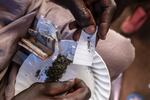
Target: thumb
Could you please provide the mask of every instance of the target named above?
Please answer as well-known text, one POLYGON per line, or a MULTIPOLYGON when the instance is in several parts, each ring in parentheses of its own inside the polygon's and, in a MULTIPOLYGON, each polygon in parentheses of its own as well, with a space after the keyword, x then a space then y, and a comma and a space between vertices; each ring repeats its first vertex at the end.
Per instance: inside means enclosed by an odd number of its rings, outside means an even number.
POLYGON ((74 80, 71 80, 63 82, 59 82, 55 83, 57 82, 51 83, 45 83, 44 86, 44 90, 43 93, 44 91, 46 95, 54 96, 62 94, 68 91, 73 87, 75 83, 74 80))

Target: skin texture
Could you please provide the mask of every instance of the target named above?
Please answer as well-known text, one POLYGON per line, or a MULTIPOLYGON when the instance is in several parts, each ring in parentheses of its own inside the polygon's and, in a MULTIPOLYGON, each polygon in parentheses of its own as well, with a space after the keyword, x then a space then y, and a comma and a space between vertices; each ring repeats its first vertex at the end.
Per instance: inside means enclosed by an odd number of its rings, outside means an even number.
POLYGON ((74 79, 76 80, 72 80, 65 82, 49 83, 38 83, 34 84, 30 87, 24 91, 19 94, 20 95, 15 96, 12 100, 34 100, 32 99, 37 100, 88 100, 90 96, 90 91, 89 89, 83 81, 78 79, 74 79))
MULTIPOLYGON (((115 8, 115 4, 110 0, 52 0, 56 3, 64 6, 64 7, 69 9, 74 16, 76 20, 77 21, 73 22, 71 26, 78 27, 78 29, 84 28, 84 29, 87 33, 91 34, 95 32, 96 24, 97 24, 99 28, 98 37, 101 39, 105 39, 109 28, 112 16, 115 8)), ((74 34, 78 34, 79 29, 76 33, 74 34)))

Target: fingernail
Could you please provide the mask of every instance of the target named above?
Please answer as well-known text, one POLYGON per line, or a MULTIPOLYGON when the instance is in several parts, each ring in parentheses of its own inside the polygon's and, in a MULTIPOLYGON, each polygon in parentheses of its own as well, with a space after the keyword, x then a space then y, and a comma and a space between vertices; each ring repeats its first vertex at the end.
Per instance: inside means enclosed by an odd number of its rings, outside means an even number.
POLYGON ((74 82, 76 80, 74 79, 70 79, 69 82, 74 82))
POLYGON ((91 25, 83 29, 85 32, 91 35, 95 33, 96 29, 95 25, 91 25))

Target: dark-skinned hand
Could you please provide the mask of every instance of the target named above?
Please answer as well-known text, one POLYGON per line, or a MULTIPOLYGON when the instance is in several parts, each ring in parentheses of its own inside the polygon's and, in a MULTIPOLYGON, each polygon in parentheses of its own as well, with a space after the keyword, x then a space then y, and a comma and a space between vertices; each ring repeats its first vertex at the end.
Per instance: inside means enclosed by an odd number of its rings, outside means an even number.
POLYGON ((36 83, 13 98, 12 100, 87 100, 89 99, 91 94, 89 89, 85 83, 81 80, 80 79, 77 79, 73 80, 64 82, 50 83, 36 83))
MULTIPOLYGON (((36 15, 36 13, 32 12, 32 14, 30 13, 26 14, 26 10, 27 10, 31 2, 31 0, 20 0, 18 3, 17 0, 0 0, 0 13, 1 11, 0 20, 0 35, 1 33, 0 40, 0 44, 8 43, 4 45, 0 45, 0 71, 4 70, 10 60, 14 54, 16 50, 17 44, 20 39, 20 38, 24 37, 27 30, 30 26, 33 20, 33 19, 36 15)), ((107 31, 109 27, 110 17, 109 17, 111 13, 110 14, 112 7, 113 9, 112 2, 109 0, 84 0, 86 1, 80 0, 54 0, 54 1, 67 8, 71 11, 74 16, 76 20, 75 25, 72 26, 76 26, 80 27, 78 29, 84 28, 89 33, 93 33, 95 30, 95 26, 97 22, 96 19, 99 19, 99 37, 103 39, 105 38, 107 31), (95 9, 95 7, 97 7, 103 8, 102 13, 99 13, 99 16, 94 16, 94 18, 93 19, 93 15, 97 14, 91 9, 95 9), (95 5, 95 2, 99 2, 97 3, 96 3, 98 6, 95 5), (89 27, 87 28, 84 27, 89 27)), ((75 32, 77 33, 79 31, 78 30, 75 32)), ((79 35, 74 35, 77 36, 79 35)))
MULTIPOLYGON (((98 33, 98 37, 102 39, 105 39, 106 37, 106 35, 110 25, 111 19, 115 6, 113 1, 111 0, 52 0, 56 3, 69 9, 75 18, 77 20, 74 22, 70 24, 71 28, 77 27, 79 29, 83 29, 82 28, 88 33, 94 33, 96 28, 96 26, 97 24, 99 28, 98 33)), ((81 33, 77 29, 76 34, 81 33)))

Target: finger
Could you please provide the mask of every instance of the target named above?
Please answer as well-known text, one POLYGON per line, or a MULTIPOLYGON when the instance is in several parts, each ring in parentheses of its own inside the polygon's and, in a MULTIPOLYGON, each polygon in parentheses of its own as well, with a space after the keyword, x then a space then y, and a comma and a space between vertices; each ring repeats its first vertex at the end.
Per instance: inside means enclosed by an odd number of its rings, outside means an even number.
POLYGON ((93 25, 95 23, 93 17, 92 19, 92 14, 91 16, 90 12, 86 6, 83 0, 54 0, 56 4, 57 3, 61 5, 64 5, 64 7, 68 8, 71 12, 75 18, 79 26, 83 28, 84 27, 88 27, 86 26, 93 25))
MULTIPOLYGON (((78 41, 80 38, 81 32, 82 30, 80 28, 76 30, 73 34, 73 39, 74 41, 78 41)), ((91 34, 95 33, 96 30, 94 29, 96 29, 95 26, 90 26, 86 28, 84 28, 84 30, 85 32, 90 35, 91 34)))
POLYGON ((46 86, 44 86, 45 88, 43 89, 43 93, 44 91, 47 95, 54 96, 65 93, 66 92, 70 90, 74 85, 74 80, 70 80, 70 81, 63 82, 51 83, 47 83, 43 84, 46 86))
POLYGON ((98 1, 97 0, 83 0, 86 2, 87 6, 89 6, 93 3, 98 1))
POLYGON ((60 99, 61 98, 62 98, 66 100, 71 100, 69 99, 74 100, 88 100, 90 98, 91 94, 91 93, 89 89, 85 83, 81 80, 79 79, 75 79, 74 89, 75 89, 72 93, 68 93, 66 96, 59 96, 55 97, 60 99))
POLYGON ((111 19, 114 11, 115 9, 115 4, 111 2, 113 1, 109 0, 101 0, 101 2, 100 2, 104 10, 101 15, 100 18, 99 29, 98 33, 99 31, 99 36, 101 39, 105 39, 106 37, 106 35, 110 26, 111 19))
POLYGON ((79 29, 75 31, 73 35, 73 39, 74 41, 78 41, 80 37, 81 33, 81 30, 79 29))
POLYGON ((75 29, 80 29, 80 26, 76 23, 78 22, 74 21, 69 23, 69 28, 70 30, 75 29))
POLYGON ((91 96, 91 92, 87 85, 86 86, 85 82, 79 79, 75 79, 74 89, 75 91, 71 93, 68 94, 68 96, 74 96, 79 95, 79 98, 89 98, 91 96))
POLYGON ((82 29, 78 26, 75 21, 73 23, 72 21, 69 25, 69 28, 72 29, 78 29, 74 32, 73 36, 73 40, 78 41, 80 37, 81 33, 82 30, 84 30, 87 34, 91 35, 95 33, 96 29, 96 26, 95 25, 91 25, 82 29))
POLYGON ((89 89, 85 82, 82 80, 76 78, 75 80, 74 89, 76 90, 84 88, 82 89, 85 90, 89 91, 89 89))
POLYGON ((94 34, 96 30, 96 26, 95 25, 91 25, 82 29, 86 32, 86 33, 90 35, 94 34))

